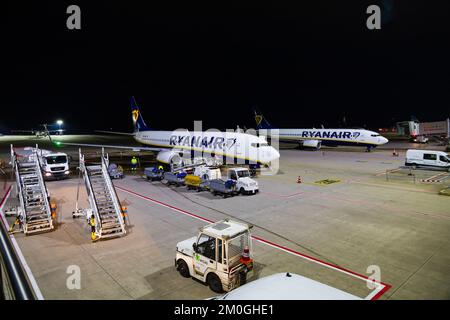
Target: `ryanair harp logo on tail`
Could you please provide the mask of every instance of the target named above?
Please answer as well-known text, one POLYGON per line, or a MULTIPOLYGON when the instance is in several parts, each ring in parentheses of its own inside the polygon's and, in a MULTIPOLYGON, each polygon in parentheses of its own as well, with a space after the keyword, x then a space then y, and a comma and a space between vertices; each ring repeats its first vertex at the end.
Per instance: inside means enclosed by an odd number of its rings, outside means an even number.
POLYGON ((139 110, 135 109, 137 110, 133 110, 132 113, 132 118, 134 123, 136 123, 139 116, 139 110))
POLYGON ((255 120, 257 125, 260 125, 262 121, 263 118, 262 115, 255 115, 255 120))

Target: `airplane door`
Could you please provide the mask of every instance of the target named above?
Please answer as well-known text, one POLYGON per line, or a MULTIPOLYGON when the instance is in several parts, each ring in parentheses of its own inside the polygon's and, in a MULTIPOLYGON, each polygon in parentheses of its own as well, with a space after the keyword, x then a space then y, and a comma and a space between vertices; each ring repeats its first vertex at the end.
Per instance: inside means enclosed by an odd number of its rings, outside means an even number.
POLYGON ((202 233, 198 239, 194 256, 194 268, 195 272, 201 275, 205 274, 206 270, 210 268, 215 270, 217 266, 216 257, 216 238, 203 234, 202 233))

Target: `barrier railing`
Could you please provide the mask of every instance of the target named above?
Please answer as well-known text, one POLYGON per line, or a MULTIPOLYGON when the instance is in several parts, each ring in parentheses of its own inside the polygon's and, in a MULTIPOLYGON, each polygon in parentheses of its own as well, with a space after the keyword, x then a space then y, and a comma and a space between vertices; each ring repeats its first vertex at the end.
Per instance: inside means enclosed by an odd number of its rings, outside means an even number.
POLYGON ((11 300, 34 300, 36 299, 31 286, 21 264, 12 244, 5 226, 0 221, 0 299, 11 300))

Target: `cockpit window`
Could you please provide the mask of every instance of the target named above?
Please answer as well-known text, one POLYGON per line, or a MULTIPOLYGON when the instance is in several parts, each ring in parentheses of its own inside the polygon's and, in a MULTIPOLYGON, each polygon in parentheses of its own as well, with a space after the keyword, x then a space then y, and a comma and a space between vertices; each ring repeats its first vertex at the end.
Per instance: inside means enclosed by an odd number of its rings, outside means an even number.
POLYGON ((381 135, 377 134, 371 134, 372 137, 378 137, 381 135))
POLYGON ((252 143, 251 146, 254 147, 258 148, 261 147, 268 146, 268 143, 252 143))

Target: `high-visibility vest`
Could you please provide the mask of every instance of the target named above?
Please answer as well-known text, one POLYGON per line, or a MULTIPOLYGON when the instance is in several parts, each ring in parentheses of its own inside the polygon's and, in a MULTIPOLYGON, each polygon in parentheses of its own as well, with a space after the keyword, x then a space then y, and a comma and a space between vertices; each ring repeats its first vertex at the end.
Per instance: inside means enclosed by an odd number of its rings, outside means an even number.
POLYGON ((136 158, 132 158, 131 161, 132 164, 137 164, 137 159, 136 158))

